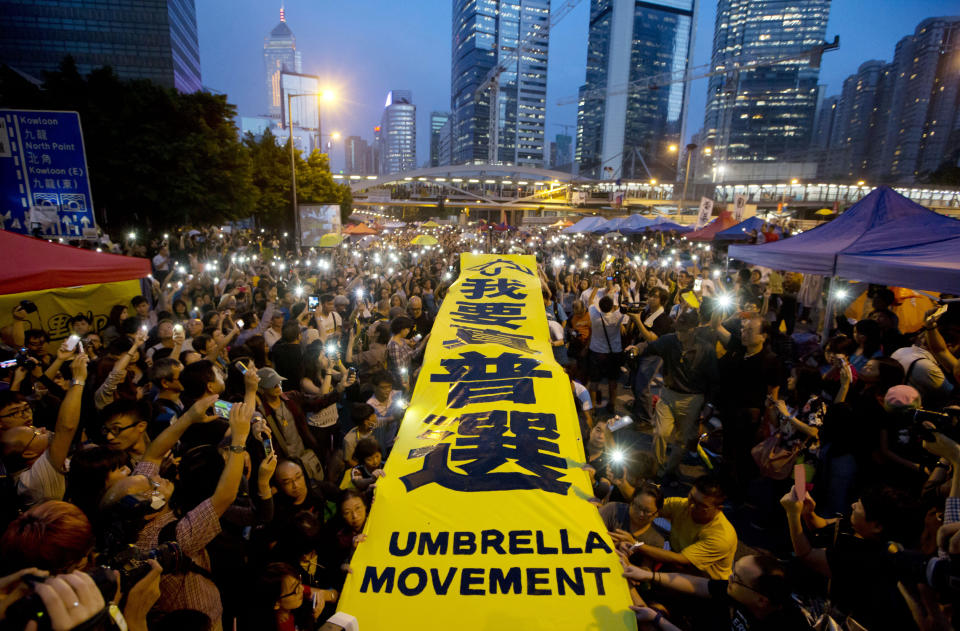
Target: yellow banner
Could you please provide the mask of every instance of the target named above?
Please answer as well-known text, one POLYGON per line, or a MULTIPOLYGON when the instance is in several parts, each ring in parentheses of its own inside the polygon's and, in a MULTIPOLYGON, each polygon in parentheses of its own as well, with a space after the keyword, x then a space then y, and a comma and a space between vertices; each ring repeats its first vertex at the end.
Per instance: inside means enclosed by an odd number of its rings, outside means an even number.
POLYGON ((531 630, 631 630, 637 628, 622 570, 596 507, 587 501, 593 496, 588 476, 582 469, 584 453, 569 380, 552 355, 535 258, 528 255, 462 255, 460 277, 448 292, 432 331, 421 373, 382 478, 377 481, 374 505, 365 527, 367 538, 356 550, 338 609, 357 618, 361 631, 392 629, 457 629, 461 631, 512 628, 531 630))
POLYGON ((80 313, 88 316, 93 324, 93 330, 98 331, 105 326, 112 306, 116 304, 122 304, 128 307, 130 314, 134 313, 129 301, 134 297, 141 294, 139 279, 118 282, 0 295, 0 326, 12 325, 12 309, 24 299, 34 302, 38 308, 37 312, 29 314, 28 319, 31 328, 42 328, 49 334, 51 342, 47 349, 54 353, 61 341, 69 335, 68 323, 69 319, 80 313))

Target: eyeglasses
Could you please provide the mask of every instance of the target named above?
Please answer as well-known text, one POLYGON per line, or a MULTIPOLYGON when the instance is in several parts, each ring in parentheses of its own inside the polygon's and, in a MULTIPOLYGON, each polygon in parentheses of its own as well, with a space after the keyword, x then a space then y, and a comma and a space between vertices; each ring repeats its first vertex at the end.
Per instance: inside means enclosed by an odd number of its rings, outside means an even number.
POLYGON ((111 435, 117 437, 126 430, 136 426, 140 421, 121 427, 116 428, 112 428, 105 426, 101 427, 100 432, 104 437, 111 435))
POLYGON ((296 588, 292 591, 288 593, 280 595, 278 600, 281 600, 291 596, 295 596, 301 592, 303 588, 302 582, 298 582, 296 588))
POLYGON ((0 418, 8 418, 16 416, 25 416, 29 413, 32 413, 32 409, 29 404, 25 403, 18 407, 13 409, 5 414, 0 415, 0 418))
POLYGON ((732 572, 730 577, 729 582, 739 585, 762 596, 766 595, 755 588, 749 585, 734 572, 732 572))
POLYGON ((25 445, 21 453, 25 453, 29 448, 32 443, 38 435, 44 434, 42 430, 34 430, 33 435, 29 441, 25 445))

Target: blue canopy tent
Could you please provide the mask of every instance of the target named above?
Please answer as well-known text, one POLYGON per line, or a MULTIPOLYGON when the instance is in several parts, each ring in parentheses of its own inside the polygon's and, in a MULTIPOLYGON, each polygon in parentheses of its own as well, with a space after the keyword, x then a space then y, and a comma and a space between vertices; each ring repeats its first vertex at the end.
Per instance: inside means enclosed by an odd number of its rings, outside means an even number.
POLYGON ((606 222, 605 218, 597 216, 591 216, 582 219, 573 225, 563 229, 560 233, 569 234, 574 234, 578 233, 589 232, 606 222))
POLYGON ((688 232, 694 229, 694 225, 682 225, 672 222, 666 217, 659 217, 652 221, 645 230, 657 232, 673 231, 680 232, 688 232))
POLYGON ((755 216, 742 221, 737 224, 719 232, 714 236, 714 240, 719 241, 731 241, 746 240, 750 238, 749 231, 754 230, 759 231, 764 224, 764 220, 755 216))
POLYGON ((595 234, 605 234, 621 230, 622 227, 628 218, 626 217, 611 218, 603 224, 590 231, 595 234))
MULTIPOLYGON (((899 256, 909 259, 911 249, 927 257, 929 274, 938 274, 935 265, 929 261, 935 260, 937 250, 944 261, 957 256, 941 244, 960 237, 960 222, 922 207, 887 187, 878 187, 834 220, 788 239, 760 245, 731 245, 728 256, 747 262, 773 268, 827 276, 841 276, 852 279, 894 284, 891 280, 871 271, 869 279, 863 276, 865 266, 862 261, 852 268, 842 269, 838 263, 841 257, 850 256, 865 257, 885 251, 897 250, 899 256)), ((906 279, 906 286, 920 288, 927 282, 918 277, 906 279)))
POLYGON ((653 221, 635 213, 627 218, 620 227, 620 232, 623 234, 634 234, 643 232, 647 226, 651 225, 653 221))
POLYGON ((838 257, 837 274, 843 277, 869 282, 955 294, 960 294, 960 236, 916 246, 909 246, 856 254, 842 254, 838 257))

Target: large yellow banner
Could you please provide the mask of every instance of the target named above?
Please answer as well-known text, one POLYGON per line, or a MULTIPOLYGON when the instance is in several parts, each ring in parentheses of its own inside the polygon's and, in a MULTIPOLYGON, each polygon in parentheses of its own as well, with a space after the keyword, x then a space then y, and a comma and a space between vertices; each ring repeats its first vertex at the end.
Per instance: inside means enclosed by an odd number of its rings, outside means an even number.
POLYGON ((620 630, 636 629, 628 592, 614 548, 594 505, 588 475, 581 469, 585 454, 568 377, 553 359, 535 258, 528 255, 461 255, 461 275, 448 293, 432 331, 421 373, 382 478, 376 484, 374 504, 365 528, 366 540, 357 547, 338 610, 357 617, 361 631, 420 629, 620 630))
POLYGON ((0 295, 0 326, 9 326, 13 321, 11 313, 14 307, 23 300, 29 300, 35 303, 38 308, 37 312, 29 314, 28 319, 32 328, 42 328, 49 334, 51 341, 48 350, 53 352, 69 334, 68 322, 70 318, 81 313, 89 317, 93 325, 93 330, 98 331, 106 325, 111 307, 116 304, 126 305, 133 314, 130 302, 133 297, 141 294, 140 280, 132 280, 4 295, 0 295))

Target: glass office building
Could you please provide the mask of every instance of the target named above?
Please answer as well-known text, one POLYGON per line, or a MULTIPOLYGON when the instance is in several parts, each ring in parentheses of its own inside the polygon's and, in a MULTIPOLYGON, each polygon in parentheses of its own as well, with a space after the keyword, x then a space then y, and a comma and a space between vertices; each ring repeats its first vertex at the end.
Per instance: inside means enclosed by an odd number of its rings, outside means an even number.
POLYGON ((415 169, 416 165, 416 107, 412 101, 412 92, 405 90, 393 90, 388 93, 380 123, 378 141, 379 145, 380 175, 387 175, 415 169))
POLYGON ((544 140, 550 0, 453 0, 451 97, 452 127, 452 163, 457 164, 486 163, 542 167, 544 163, 544 140), (479 97, 475 93, 492 68, 499 64, 505 66, 497 79, 496 89, 484 91, 479 97), (525 40, 527 44, 522 54, 509 58, 525 40))
POLYGON ((688 90, 687 83, 682 80, 689 67, 695 11, 695 0, 592 0, 591 5, 585 82, 579 93, 577 139, 577 161, 580 174, 587 177, 640 179, 672 177, 675 173, 676 154, 669 153, 669 146, 680 143, 688 90))
POLYGON ((125 79, 148 79, 162 85, 188 93, 202 89, 196 16, 194 0, 140 0, 134 3, 117 0, 75 0, 71 2, 33 2, 29 0, 0 0, 0 15, 4 24, 0 31, 0 62, 40 79, 45 71, 56 71, 65 56, 73 56, 81 75, 103 66, 111 66, 118 76, 125 79))
POLYGON ((711 147, 716 172, 722 176, 724 163, 746 162, 803 161, 811 141, 818 99, 819 65, 813 65, 801 54, 824 41, 831 0, 718 0, 711 64, 716 74, 710 77, 704 131, 706 144, 711 147), (746 70, 735 70, 734 64, 757 64, 763 64, 746 70))

